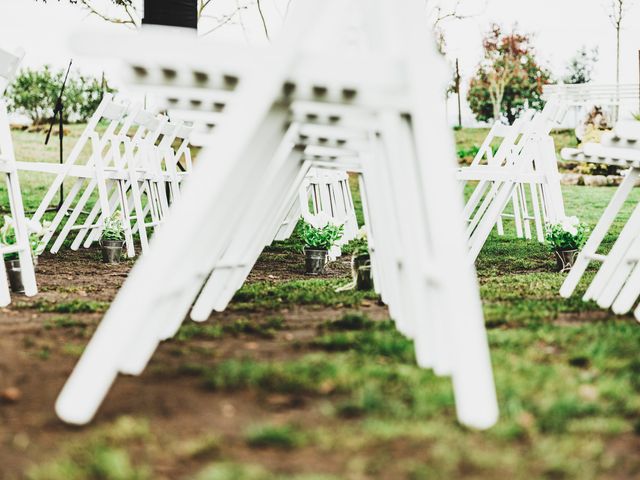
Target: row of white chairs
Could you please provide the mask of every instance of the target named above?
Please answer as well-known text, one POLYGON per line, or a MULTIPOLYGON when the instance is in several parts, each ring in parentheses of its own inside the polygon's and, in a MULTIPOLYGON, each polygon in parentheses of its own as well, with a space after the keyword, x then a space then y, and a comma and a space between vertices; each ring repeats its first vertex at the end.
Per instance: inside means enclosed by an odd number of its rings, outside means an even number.
POLYGON ((611 233, 616 220, 620 218, 622 208, 628 200, 632 190, 640 178, 640 122, 619 122, 612 132, 603 134, 600 144, 588 143, 580 149, 565 149, 561 152, 563 159, 617 166, 628 170, 624 179, 611 199, 562 286, 560 292, 562 296, 568 298, 573 294, 592 261, 601 263, 597 273, 590 282, 582 299, 596 301, 599 306, 606 309, 611 308, 615 314, 626 314, 635 308, 634 313, 636 319, 640 320, 640 306, 636 306, 640 297, 640 204, 636 204, 632 214, 628 218, 610 250, 604 251, 602 244, 607 235, 611 233))
POLYGON ((29 224, 25 214, 17 166, 16 157, 11 135, 10 126, 6 103, 3 97, 6 89, 14 77, 24 56, 24 51, 12 52, 0 48, 0 171, 5 177, 11 216, 15 233, 15 243, 10 245, 0 244, 0 306, 5 306, 12 302, 4 260, 4 255, 13 254, 18 254, 25 295, 32 296, 37 294, 37 288, 31 247, 29 237, 30 233, 29 224))
POLYGON ((344 226, 343 235, 329 252, 329 258, 333 260, 342 255, 341 247, 358 237, 359 228, 351 191, 348 172, 329 169, 312 168, 303 183, 296 198, 290 208, 286 217, 276 235, 275 240, 280 241, 290 238, 294 231, 297 224, 300 219, 312 225, 321 227, 328 223, 344 226))
POLYGON ((277 236, 312 167, 358 173, 376 285, 400 331, 414 340, 418 364, 452 377, 458 416, 462 424, 485 429, 497 421, 498 410, 477 282, 473 266, 467 262, 460 190, 453 173, 455 159, 452 134, 446 125, 441 93, 449 77, 426 25, 421 0, 335 0, 323 2, 300 0, 294 4, 283 36, 266 50, 220 46, 149 30, 135 37, 102 37, 94 33, 77 36, 73 42, 87 53, 117 54, 128 61, 133 82, 148 90, 165 89, 179 104, 189 91, 190 104, 210 104, 219 121, 209 134, 181 199, 171 210, 148 251, 138 260, 83 354, 58 399, 55 410, 64 421, 80 424, 90 421, 119 373, 141 374, 161 340, 173 337, 188 314, 197 322, 208 319, 212 310, 223 311, 247 276, 264 246, 277 236), (223 109, 209 100, 213 98, 225 98, 223 109))
POLYGON ((148 249, 150 233, 164 221, 170 204, 179 199, 181 185, 192 169, 189 139, 192 129, 180 121, 170 121, 168 117, 156 114, 114 99, 112 95, 106 94, 63 164, 40 162, 16 162, 19 170, 50 174, 55 176, 33 217, 33 221, 42 221, 46 212, 52 208, 60 188, 66 181, 71 184, 40 246, 43 251, 51 242, 51 253, 57 253, 70 235, 75 234, 70 248, 75 251, 82 246, 86 248, 99 241, 106 219, 121 212, 127 255, 132 258, 136 253, 134 234, 138 232, 142 253, 148 249))
POLYGON ((554 142, 550 134, 551 130, 562 118, 566 111, 561 102, 549 101, 541 112, 526 111, 510 126, 498 122, 494 124, 470 166, 458 168, 457 177, 465 186, 468 181, 478 181, 465 205, 464 214, 467 221, 467 233, 469 240, 469 261, 474 262, 495 226, 499 235, 504 235, 504 219, 513 219, 517 237, 532 239, 532 226, 538 242, 544 242, 546 222, 554 223, 564 218, 565 212, 554 142), (500 143, 495 151, 496 143, 500 143))

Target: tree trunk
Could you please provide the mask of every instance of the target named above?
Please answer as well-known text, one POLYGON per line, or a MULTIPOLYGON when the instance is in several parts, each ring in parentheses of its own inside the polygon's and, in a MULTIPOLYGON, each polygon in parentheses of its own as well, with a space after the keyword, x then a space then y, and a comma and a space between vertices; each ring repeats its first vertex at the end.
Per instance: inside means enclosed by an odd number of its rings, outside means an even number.
POLYGON ((621 28, 622 26, 620 22, 617 27, 616 36, 616 99, 616 103, 613 114, 615 123, 619 120, 620 96, 620 74, 621 42, 621 28))
POLYGON ((144 5, 144 15, 143 24, 147 24, 189 28, 197 29, 198 18, 197 17, 197 0, 145 0, 144 5))

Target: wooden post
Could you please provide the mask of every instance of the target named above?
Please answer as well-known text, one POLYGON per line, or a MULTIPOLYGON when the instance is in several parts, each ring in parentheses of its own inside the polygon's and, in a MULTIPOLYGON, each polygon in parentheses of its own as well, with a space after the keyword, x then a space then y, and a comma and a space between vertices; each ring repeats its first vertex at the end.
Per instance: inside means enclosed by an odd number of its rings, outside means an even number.
POLYGON ((461 99, 460 82, 461 78, 459 68, 459 61, 456 57, 456 90, 457 94, 458 112, 458 124, 459 128, 462 128, 461 101, 461 99))

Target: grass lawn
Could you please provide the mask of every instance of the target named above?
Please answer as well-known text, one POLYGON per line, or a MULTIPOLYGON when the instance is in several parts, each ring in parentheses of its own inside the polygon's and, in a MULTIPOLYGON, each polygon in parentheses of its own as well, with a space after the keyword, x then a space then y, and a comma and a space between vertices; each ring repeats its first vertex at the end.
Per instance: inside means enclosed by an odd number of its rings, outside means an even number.
MULTIPOLYGON (((510 231, 505 238, 492 234, 477 263, 501 413, 500 423, 487 432, 470 431, 456 423, 451 381, 415 367, 412 343, 396 332, 386 310, 372 293, 334 293, 334 288, 349 281, 347 259, 331 266, 329 278, 309 280, 302 273, 299 238, 269 247, 228 310, 201 324, 186 321, 175 339, 164 343, 141 378, 119 378, 94 422, 86 428, 70 428, 58 422, 52 410, 55 397, 129 269, 128 263, 112 268, 98 263, 96 251, 43 256, 38 273, 42 294, 34 299, 21 299, 0 312, 0 392, 15 388, 19 397, 0 400, 0 478, 41 480, 110 479, 280 480, 361 479, 640 479, 640 327, 631 317, 616 317, 577 296, 566 301, 557 294, 565 275, 555 273, 553 256, 539 243, 515 239, 510 231)), ((567 210, 594 226, 615 189, 574 186, 563 188, 567 210)), ((42 152, 39 135, 18 132, 14 137, 19 157, 55 161, 55 147, 42 152)), ((34 209, 43 190, 38 180, 23 176, 28 205, 34 209)), ((459 149, 480 144, 486 131, 457 131, 459 149)), ((573 142, 569 134, 559 134, 557 148, 573 142)), ((640 201, 637 190, 631 200, 640 201)))

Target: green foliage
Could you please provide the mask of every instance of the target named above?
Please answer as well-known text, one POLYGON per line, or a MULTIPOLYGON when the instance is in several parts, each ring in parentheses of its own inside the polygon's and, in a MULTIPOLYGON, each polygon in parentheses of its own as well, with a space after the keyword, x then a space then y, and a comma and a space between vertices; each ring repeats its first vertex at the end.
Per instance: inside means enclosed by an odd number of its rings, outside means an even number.
POLYGON ((464 160, 470 159, 472 160, 477 155, 480 150, 480 148, 476 145, 474 145, 467 149, 460 149, 457 151, 457 155, 459 159, 464 160))
POLYGON ((306 247, 310 249, 323 250, 330 250, 342 236, 344 232, 344 225, 338 225, 328 224, 321 228, 317 228, 310 224, 305 222, 303 228, 302 237, 306 247))
POLYGON ((563 80, 564 83, 569 84, 583 84, 591 81, 595 65, 599 59, 599 51, 598 47, 588 50, 586 46, 583 46, 568 63, 567 68, 567 73, 563 80))
POLYGON ((287 450, 291 450, 302 446, 304 439, 302 433, 292 426, 288 425, 276 426, 278 425, 265 425, 251 428, 247 433, 245 438, 248 445, 255 448, 275 448, 287 450))
POLYGON ((521 111, 527 108, 541 109, 543 105, 542 94, 543 86, 550 81, 550 72, 537 63, 530 35, 513 32, 505 34, 499 26, 493 25, 491 30, 483 39, 484 58, 471 81, 467 97, 470 107, 478 121, 498 121, 504 116, 510 124, 516 119, 521 111))
POLYGON ((225 334, 233 336, 243 335, 250 335, 266 339, 275 337, 277 331, 285 328, 284 319, 279 316, 271 316, 261 321, 256 321, 243 318, 237 319, 231 323, 222 325, 218 324, 206 324, 188 322, 183 325, 176 336, 176 339, 180 341, 188 341, 194 339, 217 339, 222 338, 225 334))
MULTIPOLYGON (((28 229, 28 239, 32 254, 35 259, 41 252, 41 248, 45 248, 39 244, 49 228, 49 222, 45 222, 45 227, 43 228, 38 222, 28 221, 26 225, 28 229)), ((17 244, 15 228, 15 223, 12 217, 5 215, 3 225, 0 229, 0 244, 8 246, 17 244)), ((8 260, 14 260, 19 258, 18 253, 14 253, 6 254, 5 257, 8 260)))
POLYGON ((38 300, 32 303, 21 303, 15 304, 16 308, 25 309, 29 309, 34 308, 43 313, 61 313, 65 314, 82 313, 101 313, 106 312, 110 303, 90 300, 73 299, 73 300, 54 303, 46 300, 38 300))
POLYGON ((580 223, 576 217, 570 217, 565 219, 561 222, 556 224, 547 224, 545 236, 547 244, 551 250, 580 250, 584 245, 588 239, 589 229, 584 223, 580 223))
MULTIPOLYGON (((23 69, 18 75, 7 92, 9 110, 26 115, 37 125, 46 122, 53 116, 53 112, 66 72, 65 70, 53 71, 50 66, 46 66, 39 70, 29 69, 23 69)), ((63 97, 64 108, 63 113, 63 119, 66 123, 71 122, 86 122, 93 114, 101 100, 104 93, 112 93, 116 91, 105 82, 104 89, 101 80, 93 77, 70 73, 63 97)))
MULTIPOLYGON (((17 242, 15 230, 15 224, 12 218, 6 215, 4 217, 4 222, 0 230, 0 244, 7 246, 15 245, 17 242)), ((4 258, 7 260, 15 260, 19 258, 17 251, 13 253, 4 254, 4 258)))
POLYGON ((359 291, 355 290, 336 292, 335 289, 344 283, 342 279, 333 280, 314 279, 310 280, 297 280, 277 283, 264 281, 245 284, 236 294, 229 308, 233 310, 252 311, 268 309, 275 310, 300 305, 346 306, 353 307, 360 305, 363 300, 376 300, 380 297, 372 291, 359 291))
POLYGON ((339 320, 326 322, 323 327, 328 330, 337 331, 364 330, 373 328, 374 324, 367 316, 359 313, 350 313, 342 316, 339 320))
POLYGON ((80 480, 91 479, 114 480, 143 480, 152 478, 149 467, 145 465, 137 466, 128 451, 127 446, 139 442, 143 442, 149 439, 148 423, 128 417, 122 417, 114 423, 104 426, 90 436, 86 440, 72 443, 56 458, 46 463, 32 467, 27 474, 27 480, 80 480))
POLYGON ((105 219, 101 238, 104 240, 115 241, 124 241, 124 231, 122 215, 120 211, 118 210, 109 217, 105 219))

